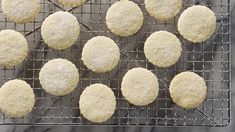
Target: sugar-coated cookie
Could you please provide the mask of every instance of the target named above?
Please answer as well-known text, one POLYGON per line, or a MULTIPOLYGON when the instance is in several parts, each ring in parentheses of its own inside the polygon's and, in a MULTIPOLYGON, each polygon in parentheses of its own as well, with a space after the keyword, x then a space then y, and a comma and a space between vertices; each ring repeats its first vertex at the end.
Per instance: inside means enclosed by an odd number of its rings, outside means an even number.
POLYGON ((140 29, 143 24, 144 17, 142 12, 138 5, 131 1, 127 0, 122 0, 114 3, 108 10, 106 16, 106 23, 108 28, 115 34, 119 36, 129 36, 135 34, 140 29))
POLYGON ((83 5, 87 0, 59 0, 59 2, 65 6, 69 6, 76 7, 83 5))
POLYGON ((79 103, 79 107, 82 115, 87 119, 93 122, 99 123, 108 120, 114 114, 116 107, 116 99, 113 91, 108 86, 98 83, 88 86, 84 91, 83 91, 80 97, 79 103))
POLYGON ((120 51, 116 43, 111 39, 107 37, 103 36, 96 36, 89 40, 88 41, 85 45, 82 52, 82 60, 87 67, 93 71, 99 73, 110 71, 117 66, 118 63, 120 58, 120 51))
POLYGON ((16 65, 20 63, 27 57, 28 51, 28 43, 25 37, 20 33, 16 31, 12 30, 4 30, 0 31, 0 66, 2 66, 11 67, 16 65))
POLYGON ((146 41, 144 45, 144 51, 145 55, 149 62, 159 67, 168 67, 173 65, 177 62, 181 55, 182 48, 181 47, 181 43, 177 37, 173 34, 169 32, 165 31, 157 31, 149 36, 146 41))
POLYGON ((124 75, 124 76, 121 83, 121 91, 126 100, 132 104, 139 106, 147 105, 153 102, 157 98, 159 89, 159 86, 157 77, 150 71, 144 68, 134 68, 130 70, 124 75))
POLYGON ((5 83, 0 89, 0 109, 6 116, 11 117, 22 117, 26 115, 31 112, 34 106, 35 102, 35 96, 33 90, 30 86, 29 84, 22 80, 20 80, 14 79, 16 80, 11 80, 5 83))
POLYGON ((210 38, 214 32, 216 28, 216 17, 214 12, 207 7, 205 6, 197 5, 188 8, 182 13, 178 21, 178 30, 181 35, 186 39, 190 41, 195 43, 199 43, 204 41, 210 38))
POLYGON ((44 41, 48 46, 54 49, 59 50, 63 50, 72 46, 77 40, 79 36, 80 32, 80 27, 79 22, 78 22, 76 17, 70 13, 69 12, 65 12, 59 11, 60 12, 56 12, 47 17, 42 24, 41 30, 41 34, 44 41))
POLYGON ((187 109, 194 108, 198 106, 203 102, 206 97, 207 93, 207 87, 205 82, 204 79, 195 73, 193 72, 183 72, 176 75, 171 82, 169 87, 170 95, 173 101, 174 102, 178 105, 182 107, 187 109))
POLYGON ((71 62, 65 59, 63 59, 57 58, 59 59, 54 59, 47 62, 42 68, 39 74, 39 79, 43 89, 47 92, 51 94, 56 96, 60 96, 65 95, 70 93, 76 88, 79 81, 79 75, 78 70, 75 65, 71 62))
POLYGON ((11 20, 17 23, 24 24, 22 23, 32 22, 34 19, 38 14, 40 10, 40 0, 2 0, 1 3, 3 13, 11 20))
POLYGON ((182 0, 145 0, 145 6, 148 13, 156 19, 159 20, 163 21, 171 19, 176 16, 179 12, 182 6, 182 0))

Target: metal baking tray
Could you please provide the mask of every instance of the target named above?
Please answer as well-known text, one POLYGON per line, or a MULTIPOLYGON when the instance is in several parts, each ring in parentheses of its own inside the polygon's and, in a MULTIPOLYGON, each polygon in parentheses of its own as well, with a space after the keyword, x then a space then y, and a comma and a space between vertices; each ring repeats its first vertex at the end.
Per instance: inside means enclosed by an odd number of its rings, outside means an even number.
POLYGON ((28 40, 30 47, 30 51, 26 60, 21 64, 11 68, 0 67, 0 85, 9 80, 17 78, 22 79, 28 82, 34 90, 36 97, 36 104, 31 113, 24 117, 15 119, 7 117, 1 113, 0 116, 0 125, 29 125, 40 126, 51 125, 94 126, 195 126, 224 127, 230 123, 231 117, 231 39, 230 35, 231 31, 230 26, 230 0, 184 0, 183 8, 180 13, 186 8, 193 5, 198 4, 206 5, 216 13, 217 21, 217 27, 216 31, 210 39, 200 44, 192 44, 181 37, 177 31, 177 22, 179 14, 171 21, 163 22, 157 21, 146 12, 143 0, 134 0, 141 8, 145 17, 144 25, 138 33, 129 37, 119 37, 110 32, 107 28, 105 22, 106 11, 115 0, 89 0, 83 6, 74 8, 63 7, 55 0, 41 0, 41 10, 39 15, 34 22, 25 24, 17 24, 7 19, 0 11, 0 29, 14 29, 25 35, 28 40), (61 10, 68 11, 74 14, 81 24, 81 34, 76 44, 70 48, 64 51, 58 51, 48 48, 43 41, 40 34, 40 27, 44 19, 52 13, 61 10), (73 62, 79 69, 80 77, 80 81, 75 91, 68 95, 60 97, 51 96, 41 89, 39 82, 38 75, 41 67, 49 60, 55 58, 64 58, 73 62), (133 106, 126 101, 121 94, 120 89, 120 83, 124 74, 130 69, 136 67, 144 67, 150 70, 158 76, 160 83, 160 88, 159 95, 156 101, 149 105, 142 107, 133 106), (85 119, 80 113, 78 105, 79 96, 85 87, 97 82, 103 83, 111 87, 115 93, 117 100, 117 107, 112 118, 105 122, 99 124, 93 123, 85 119), (102 35, 107 36, 115 40, 118 44, 121 50, 121 59, 118 66, 110 72, 102 74, 93 73, 84 66, 80 58, 83 45, 89 39, 97 35, 102 35), (168 87, 171 80, 176 74, 188 70, 193 71, 205 78, 208 88, 208 94, 206 99, 202 105, 194 109, 186 110, 175 105, 172 101, 169 95, 168 87), (143 46, 146 39, 150 34, 159 30, 167 30, 177 35, 181 39, 183 51, 181 57, 177 64, 169 68, 158 68, 147 62, 143 52, 143 46))

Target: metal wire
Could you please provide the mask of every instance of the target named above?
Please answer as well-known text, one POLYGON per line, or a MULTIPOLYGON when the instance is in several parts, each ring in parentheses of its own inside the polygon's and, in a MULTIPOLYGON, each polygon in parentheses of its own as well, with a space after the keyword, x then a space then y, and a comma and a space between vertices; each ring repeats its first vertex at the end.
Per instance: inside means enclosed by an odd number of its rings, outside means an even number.
POLYGON ((208 0, 184 0, 184 6, 181 12, 186 8, 195 4, 200 4, 208 6, 216 13, 217 19, 217 29, 213 36, 209 40, 198 45, 193 45, 189 42, 183 39, 179 34, 176 27, 179 14, 172 21, 164 22, 160 22, 155 20, 147 13, 142 0, 132 0, 139 5, 143 12, 145 17, 145 23, 138 33, 130 37, 119 37, 111 33, 107 28, 105 22, 105 15, 107 10, 115 0, 93 0, 87 1, 82 7, 66 8, 61 5, 55 0, 41 0, 41 12, 34 22, 21 25, 8 20, 1 11, 0 16, 0 29, 13 29, 18 31, 25 35, 30 45, 30 52, 24 63, 13 68, 0 67, 1 86, 6 81, 16 78, 26 80, 33 88, 36 95, 36 103, 32 113, 23 118, 14 119, 6 117, 4 114, 0 114, 0 125, 33 125, 37 126, 50 125, 72 125, 89 126, 93 125, 116 126, 129 126, 133 125, 140 126, 208 126, 212 127, 229 125, 231 118, 231 64, 230 11, 230 0, 214 0, 213 2, 208 0), (44 19, 50 14, 59 10, 68 11, 74 14, 78 19, 82 26, 79 40, 73 47, 63 51, 58 51, 48 48, 43 41, 40 35, 40 27, 44 19), (41 68, 48 60, 59 57, 71 60, 79 69, 80 77, 80 81, 76 90, 67 96, 59 97, 52 96, 43 91, 39 83, 38 74, 41 68), (142 107, 133 106, 126 101, 121 94, 120 87, 120 83, 123 76, 128 70, 135 67, 144 67, 152 71, 158 76, 160 83, 160 88, 159 95, 156 101, 148 106, 142 107), (104 83, 112 88, 117 98, 117 107, 114 115, 108 121, 95 125, 81 116, 78 106, 79 97, 84 88, 96 82, 104 83), (82 47, 86 41, 97 35, 102 35, 107 36, 115 40, 119 45, 122 55, 118 67, 109 73, 101 74, 96 74, 87 69, 80 60, 82 47), (168 89, 169 84, 172 78, 178 73, 187 70, 193 71, 201 75, 206 80, 208 88, 208 96, 202 105, 195 109, 189 110, 185 110, 175 105, 171 100, 168 89), (166 30, 172 32, 178 36, 182 42, 183 48, 182 56, 176 65, 165 69, 158 68, 147 62, 143 52, 143 45, 147 37, 152 33, 159 30, 166 30))

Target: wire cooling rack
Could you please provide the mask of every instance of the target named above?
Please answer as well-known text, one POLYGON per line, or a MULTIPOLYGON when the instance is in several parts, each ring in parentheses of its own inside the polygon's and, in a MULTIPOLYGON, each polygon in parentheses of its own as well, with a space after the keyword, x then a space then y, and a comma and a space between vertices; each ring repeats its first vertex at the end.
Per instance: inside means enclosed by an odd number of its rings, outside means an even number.
POLYGON ((25 35, 28 40, 30 47, 30 51, 26 60, 21 64, 13 68, 8 69, 4 67, 0 67, 0 81, 1 85, 7 81, 16 78, 26 80, 33 88, 36 95, 36 103, 32 112, 25 117, 15 119, 9 118, 0 113, 0 125, 33 125, 37 126, 50 125, 70 125, 89 126, 93 125, 114 126, 212 126, 225 126, 229 124, 231 119, 231 101, 231 70, 230 11, 230 0, 195 0, 184 0, 183 8, 180 13, 185 9, 190 6, 197 4, 205 5, 212 9, 216 14, 217 20, 217 29, 213 36, 207 41, 200 44, 194 45, 182 38, 177 31, 177 21, 180 14, 177 15, 172 21, 164 22, 155 21, 152 17, 147 14, 143 0, 134 0, 141 8, 145 17, 144 25, 138 33, 129 37, 119 37, 111 33, 107 28, 105 22, 105 16, 107 9, 117 0, 89 0, 83 6, 75 8, 66 8, 61 5, 55 0, 41 0, 41 11, 39 15, 33 23, 21 24, 17 24, 7 19, 0 11, 0 29, 14 29, 25 35), (50 14, 60 10, 69 11, 75 15, 81 24, 81 34, 76 44, 72 47, 64 51, 58 51, 48 48, 43 41, 40 35, 40 27, 44 19, 50 14), (61 97, 51 96, 41 89, 39 82, 38 76, 40 69, 48 60, 59 57, 71 60, 79 69, 80 77, 79 84, 75 91, 68 95, 61 97), (152 71, 158 76, 160 85, 159 95, 156 101, 149 105, 142 107, 133 106, 126 101, 121 94, 120 89, 120 83, 123 76, 128 70, 135 67, 144 67, 152 71), (96 82, 103 83, 111 87, 115 94, 117 99, 117 107, 114 115, 107 121, 100 124, 95 124, 83 118, 79 111, 78 104, 79 97, 84 88, 96 82), (82 48, 85 42, 96 35, 102 35, 107 36, 113 39, 118 43, 122 53, 121 59, 118 66, 113 71, 103 74, 96 74, 87 69, 80 60, 82 48), (205 78, 208 88, 208 96, 202 105, 194 109, 189 110, 185 110, 175 105, 170 98, 168 88, 171 79, 178 73, 187 70, 193 71, 205 78), (158 68, 147 62, 143 52, 143 45, 147 37, 152 33, 159 30, 166 30, 172 32, 178 36, 182 43, 183 52, 179 61, 176 65, 169 68, 158 68))

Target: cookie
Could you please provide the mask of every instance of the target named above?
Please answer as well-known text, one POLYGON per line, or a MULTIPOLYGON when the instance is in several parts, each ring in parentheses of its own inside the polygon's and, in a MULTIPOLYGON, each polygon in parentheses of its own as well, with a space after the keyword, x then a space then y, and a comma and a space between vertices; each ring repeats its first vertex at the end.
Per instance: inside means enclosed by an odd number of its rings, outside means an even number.
POLYGON ((135 34, 140 29, 143 24, 143 20, 144 20, 143 14, 141 10, 138 6, 138 5, 131 1, 127 0, 122 0, 114 3, 108 10, 106 16, 106 23, 108 28, 115 34, 119 36, 129 36, 135 34))
POLYGON ((206 97, 207 93, 207 87, 205 82, 204 79, 195 73, 191 72, 183 72, 175 76, 171 82, 169 87, 170 95, 173 101, 174 102, 178 105, 182 107, 187 109, 194 108, 198 106, 203 102, 206 97))
POLYGON ((22 80, 20 80, 14 79, 16 80, 11 80, 5 83, 0 89, 0 108, 1 110, 6 116, 11 117, 22 117, 26 115, 31 112, 34 106, 35 102, 35 96, 33 90, 30 86, 29 84, 22 80))
POLYGON ((193 6, 186 9, 181 15, 178 21, 178 30, 181 35, 186 39, 190 41, 195 43, 199 43, 204 41, 210 38, 214 32, 216 28, 216 17, 214 12, 205 6, 197 5, 198 6, 193 6))
POLYGON ((121 91, 126 100, 132 104, 139 106, 142 106, 147 105, 153 102, 157 97, 158 96, 159 86, 157 77, 150 71, 144 68, 134 68, 130 70, 124 75, 124 76, 121 83, 121 91))
POLYGON ((57 58, 59 59, 54 59, 47 62, 42 68, 39 74, 39 77, 40 83, 43 89, 47 92, 53 95, 58 96, 62 96, 70 93, 76 88, 79 81, 79 75, 78 70, 75 65, 71 62, 65 59, 63 59, 57 58))
POLYGON ((54 13, 47 17, 42 24, 41 30, 41 34, 44 41, 48 46, 54 49, 59 50, 63 50, 72 46, 77 40, 79 36, 80 32, 80 27, 79 23, 74 15, 71 14, 71 13, 59 11, 59 12, 54 13))
POLYGON ((40 10, 40 0, 2 0, 1 3, 3 14, 5 14, 7 18, 17 23, 21 24, 29 22, 32 22, 34 19, 38 14, 40 10))
POLYGON ((83 116, 90 121, 98 123, 103 122, 111 118, 112 115, 114 114, 116 106, 116 99, 114 94, 112 90, 108 86, 98 83, 88 86, 84 91, 83 91, 80 97, 79 104, 80 111, 83 116))
POLYGON ((59 0, 59 2, 65 6, 69 6, 76 7, 83 5, 87 0, 59 0))
POLYGON ((111 39, 107 37, 103 36, 96 36, 89 40, 88 41, 85 45, 82 52, 82 60, 87 67, 93 71, 99 73, 110 71, 116 67, 119 61, 120 57, 120 51, 116 43, 111 39))
POLYGON ((161 21, 165 21, 173 18, 178 14, 182 6, 182 0, 145 0, 145 7, 148 13, 156 19, 161 21))
POLYGON ((173 34, 169 32, 165 31, 159 31, 150 35, 147 39, 144 45, 144 51, 145 55, 149 62, 159 67, 168 67, 173 65, 177 62, 181 55, 182 48, 181 47, 181 43, 177 37, 173 34))
POLYGON ((0 32, 0 66, 11 67, 16 65, 20 63, 27 57, 28 51, 28 43, 26 39, 23 35, 16 31, 12 30, 3 30, 1 31, 0 32))

